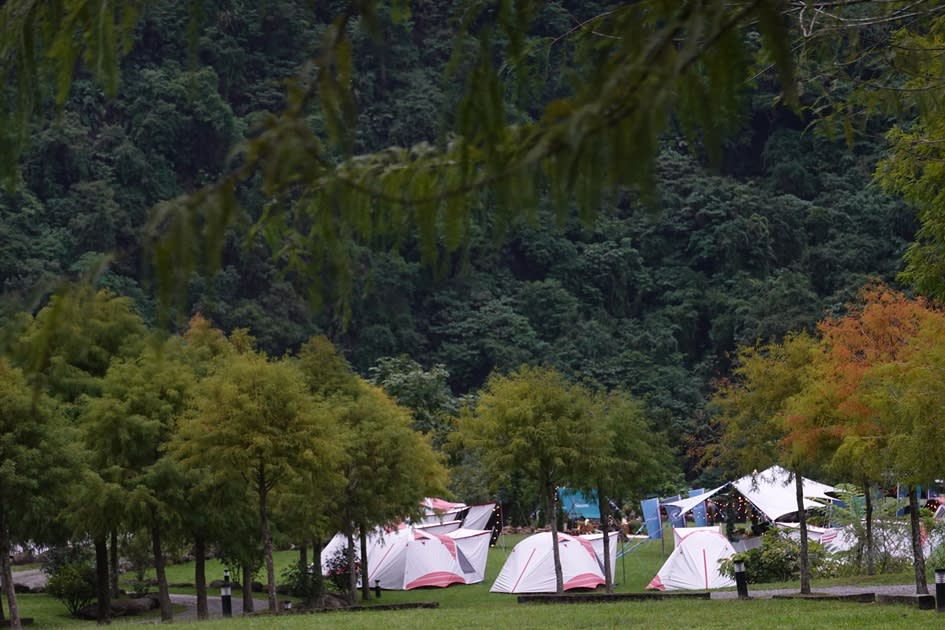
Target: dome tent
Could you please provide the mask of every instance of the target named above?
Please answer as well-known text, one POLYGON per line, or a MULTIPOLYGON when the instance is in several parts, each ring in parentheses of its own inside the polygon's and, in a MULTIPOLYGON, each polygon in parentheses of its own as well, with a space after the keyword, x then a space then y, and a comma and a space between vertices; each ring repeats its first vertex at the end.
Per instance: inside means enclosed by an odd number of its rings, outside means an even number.
MULTIPOLYGON (((542 532, 531 536, 518 543, 513 549, 499 573, 490 591, 506 593, 553 593, 557 590, 553 556, 552 537, 551 532, 542 532)), ((559 533, 558 538, 564 590, 583 588, 595 588, 605 583, 600 563, 591 542, 577 537, 559 533)))

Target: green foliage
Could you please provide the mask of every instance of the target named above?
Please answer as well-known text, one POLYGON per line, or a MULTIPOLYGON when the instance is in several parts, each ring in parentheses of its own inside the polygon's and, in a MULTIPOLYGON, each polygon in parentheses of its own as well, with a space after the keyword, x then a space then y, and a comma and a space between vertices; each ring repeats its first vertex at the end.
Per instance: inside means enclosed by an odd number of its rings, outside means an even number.
MULTIPOLYGON (((339 592, 347 592, 349 588, 349 576, 350 572, 349 561, 349 548, 346 546, 337 549, 328 559, 326 563, 325 569, 328 580, 335 588, 339 592)), ((355 548, 354 555, 356 566, 354 570, 360 573, 360 563, 358 559, 358 552, 355 548)))
MULTIPOLYGON (((739 559, 745 563, 745 574, 749 583, 783 582, 796 581, 799 575, 799 564, 800 544, 794 537, 774 527, 763 534, 761 545, 720 562, 720 572, 734 579, 734 562, 739 559)), ((822 547, 817 542, 810 542, 810 569, 813 577, 829 577, 835 567, 822 547)))
POLYGON ((92 563, 87 559, 85 560, 74 560, 64 563, 48 573, 46 592, 62 602, 67 608, 73 617, 77 617, 80 610, 88 606, 96 599, 96 578, 95 569, 92 563))

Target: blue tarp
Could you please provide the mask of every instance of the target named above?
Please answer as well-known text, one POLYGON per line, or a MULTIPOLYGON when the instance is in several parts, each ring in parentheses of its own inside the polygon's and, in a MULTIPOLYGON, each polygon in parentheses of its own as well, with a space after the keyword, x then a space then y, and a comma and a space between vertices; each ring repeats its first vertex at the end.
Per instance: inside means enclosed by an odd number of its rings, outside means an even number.
POLYGON ((651 539, 661 539, 662 535, 661 520, 659 510, 660 498, 652 498, 641 501, 641 506, 646 526, 648 537, 651 539))
POLYGON ((598 502, 595 495, 586 496, 582 493, 568 488, 559 488, 559 494, 562 504, 562 508, 567 518, 576 519, 600 519, 600 512, 598 502))

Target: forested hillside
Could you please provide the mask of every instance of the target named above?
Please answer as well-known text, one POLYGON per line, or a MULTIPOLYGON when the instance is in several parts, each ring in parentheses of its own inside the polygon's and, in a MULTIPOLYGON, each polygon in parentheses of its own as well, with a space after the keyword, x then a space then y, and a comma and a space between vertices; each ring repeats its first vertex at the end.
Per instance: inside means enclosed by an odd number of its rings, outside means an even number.
MULTIPOLYGON (((340 346, 355 369, 364 375, 383 357, 407 355, 425 367, 444 365, 454 394, 476 393, 492 370, 510 371, 524 364, 550 364, 570 376, 608 387, 622 387, 646 400, 651 414, 690 455, 686 470, 694 477, 705 424, 703 406, 714 379, 728 375, 737 344, 780 339, 788 331, 812 327, 826 312, 839 313, 870 276, 893 281, 918 222, 904 204, 885 196, 873 182, 873 171, 884 150, 882 121, 874 121, 853 145, 818 131, 808 120, 779 104, 773 80, 763 76, 744 89, 744 105, 717 161, 680 134, 666 134, 659 149, 655 193, 646 198, 629 190, 611 194, 591 221, 575 210, 563 216, 543 201, 538 212, 505 225, 494 217, 495 197, 482 193, 466 247, 427 262, 414 234, 372 243, 346 243, 354 258, 353 290, 348 294, 325 277, 317 301, 293 273, 282 275, 265 238, 246 239, 246 230, 229 230, 220 269, 192 276, 181 322, 198 312, 227 332, 245 326, 271 356, 293 351, 314 334, 323 333, 340 346)), ((109 100, 91 76, 79 75, 61 112, 51 105, 34 125, 17 188, 0 193, 0 280, 6 298, 4 318, 25 304, 37 309, 56 280, 94 267, 102 254, 117 252, 99 284, 132 298, 149 324, 159 324, 149 258, 140 240, 150 207, 214 180, 225 168, 232 145, 286 103, 282 81, 309 59, 320 35, 344 3, 262 2, 209 4, 195 17, 184 3, 166 2, 150 9, 137 24, 129 54, 123 59, 118 97, 109 100)), ((381 10, 382 37, 355 35, 353 89, 358 110, 357 152, 435 140, 460 99, 460 80, 442 78, 453 47, 453 2, 415 2, 411 20, 395 23, 381 10)), ((561 41, 517 94, 507 94, 512 119, 531 120, 550 97, 567 93, 576 69, 557 66, 568 40, 561 41)), ((586 18, 601 12, 607 4, 563 1, 546 5, 529 37, 535 46, 562 36, 586 18)), ((239 190, 251 220, 265 211, 269 201, 255 181, 239 190)), ((327 123, 314 111, 309 124, 322 129, 327 123)))

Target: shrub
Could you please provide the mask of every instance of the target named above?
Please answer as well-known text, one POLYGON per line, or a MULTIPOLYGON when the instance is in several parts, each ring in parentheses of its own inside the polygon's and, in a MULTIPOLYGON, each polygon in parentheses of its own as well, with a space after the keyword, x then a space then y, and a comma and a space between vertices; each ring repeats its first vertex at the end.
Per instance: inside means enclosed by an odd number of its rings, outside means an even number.
MULTIPOLYGON (((770 529, 762 537, 762 545, 720 562, 720 572, 734 578, 734 561, 739 560, 745 562, 746 579, 750 583, 778 582, 789 581, 799 578, 800 542, 779 529, 770 529)), ((813 577, 825 577, 834 571, 834 563, 830 562, 821 544, 809 540, 809 552, 810 572, 813 577)))
MULTIPOLYGON (((348 547, 342 547, 330 556, 327 562, 327 571, 326 576, 337 591, 346 592, 350 591, 349 582, 349 578, 348 547)), ((355 571, 360 571, 360 564, 357 551, 355 551, 354 559, 355 561, 355 571)))
POLYGON ((294 562, 282 572, 283 583, 287 585, 289 594, 303 599, 306 604, 313 604, 323 593, 323 583, 316 563, 306 569, 294 562))
POLYGON ((96 579, 94 567, 87 561, 79 560, 60 565, 56 568, 55 572, 49 575, 46 592, 63 602, 72 616, 77 617, 80 610, 90 605, 96 599, 96 579))

